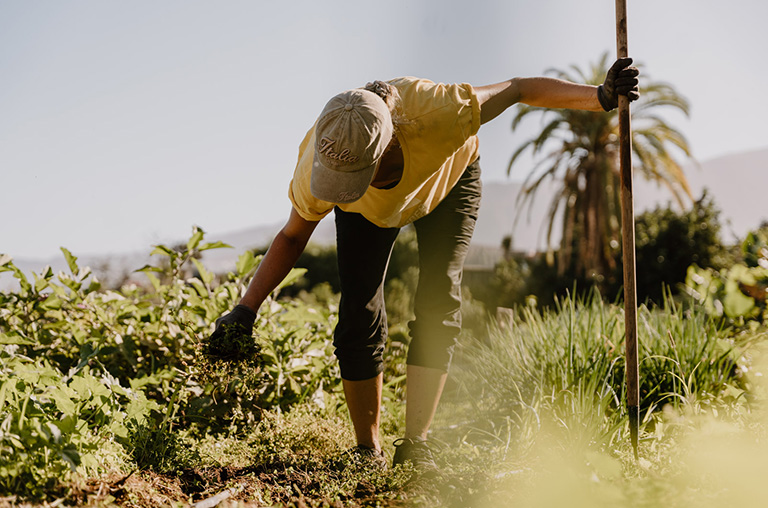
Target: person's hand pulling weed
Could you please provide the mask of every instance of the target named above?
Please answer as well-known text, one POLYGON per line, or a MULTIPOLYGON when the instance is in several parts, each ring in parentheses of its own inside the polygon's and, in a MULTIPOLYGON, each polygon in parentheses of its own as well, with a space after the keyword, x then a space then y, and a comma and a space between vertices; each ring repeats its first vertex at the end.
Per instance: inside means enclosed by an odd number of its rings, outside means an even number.
POLYGON ((216 359, 233 360, 246 360, 257 354, 259 349, 253 338, 253 327, 257 314, 252 310, 244 305, 237 305, 232 311, 216 320, 216 326, 215 330, 203 345, 203 351, 206 356, 216 359))

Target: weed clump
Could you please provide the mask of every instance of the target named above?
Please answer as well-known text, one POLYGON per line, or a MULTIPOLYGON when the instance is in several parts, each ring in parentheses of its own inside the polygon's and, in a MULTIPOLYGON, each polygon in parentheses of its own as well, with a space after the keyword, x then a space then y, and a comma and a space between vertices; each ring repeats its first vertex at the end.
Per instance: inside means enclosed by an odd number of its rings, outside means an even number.
POLYGON ((202 353, 209 361, 214 362, 219 360, 231 362, 252 362, 257 361, 261 348, 255 341, 252 334, 238 324, 222 324, 220 327, 221 333, 212 334, 209 338, 202 343, 202 353))
POLYGON ((263 361, 261 354, 262 348, 256 341, 252 333, 244 333, 238 325, 223 325, 222 329, 224 333, 214 334, 199 343, 194 352, 194 368, 190 369, 191 377, 199 386, 215 391, 231 391, 236 388, 250 392, 245 396, 256 396, 264 377, 262 373, 263 361))

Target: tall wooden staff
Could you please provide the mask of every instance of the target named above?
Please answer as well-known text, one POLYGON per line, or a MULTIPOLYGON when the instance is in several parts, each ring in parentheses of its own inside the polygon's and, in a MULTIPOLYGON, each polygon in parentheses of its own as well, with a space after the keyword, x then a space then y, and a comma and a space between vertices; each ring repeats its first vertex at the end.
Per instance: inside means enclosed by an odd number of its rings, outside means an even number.
MULTIPOLYGON (((624 286, 626 348, 625 352, 626 362, 627 400, 631 441, 636 459, 638 458, 639 405, 639 376, 637 342, 637 315, 636 292, 634 212, 633 197, 633 181, 630 114, 629 98, 619 94, 620 156, 620 171, 622 215, 623 268, 624 286)), ((626 0, 616 0, 616 25, 618 58, 628 57, 626 0)))

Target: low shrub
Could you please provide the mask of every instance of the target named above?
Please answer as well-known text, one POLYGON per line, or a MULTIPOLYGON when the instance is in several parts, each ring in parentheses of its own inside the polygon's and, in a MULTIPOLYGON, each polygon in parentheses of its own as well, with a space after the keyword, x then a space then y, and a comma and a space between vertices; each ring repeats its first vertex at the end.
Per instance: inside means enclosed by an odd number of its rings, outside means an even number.
POLYGON ((741 261, 721 270, 692 265, 688 270, 686 281, 687 292, 693 297, 712 315, 722 319, 729 323, 743 326, 750 322, 754 324, 768 324, 768 227, 747 234, 741 246, 741 261))

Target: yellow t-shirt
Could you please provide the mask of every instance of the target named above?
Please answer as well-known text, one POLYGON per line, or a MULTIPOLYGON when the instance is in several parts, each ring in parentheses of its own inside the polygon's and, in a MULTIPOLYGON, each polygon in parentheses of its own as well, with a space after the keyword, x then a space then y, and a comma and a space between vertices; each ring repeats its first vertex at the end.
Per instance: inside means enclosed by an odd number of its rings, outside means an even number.
MULTIPOLYGON (((478 157, 478 140, 476 135, 480 126, 480 107, 474 90, 470 84, 446 85, 412 77, 396 78, 388 83, 398 89, 401 101, 399 113, 406 120, 398 126, 398 138, 403 151, 404 167, 401 180, 391 189, 368 188, 363 197, 353 203, 337 205, 344 211, 359 213, 379 227, 402 227, 431 212, 456 184, 466 167, 478 157)), ((298 162, 290 185, 289 196, 296 211, 306 220, 319 221, 332 210, 335 204, 317 199, 311 194, 310 185, 315 143, 315 126, 312 126, 300 146, 298 162)))

